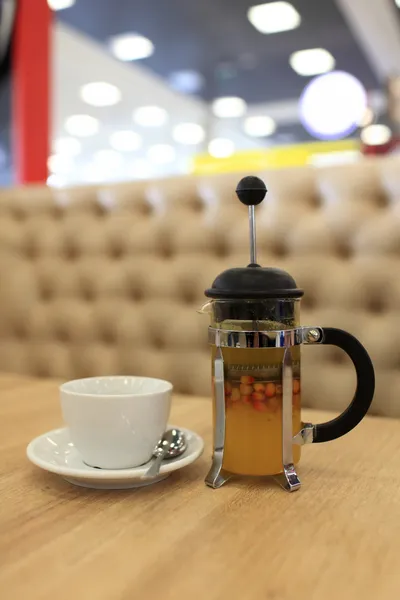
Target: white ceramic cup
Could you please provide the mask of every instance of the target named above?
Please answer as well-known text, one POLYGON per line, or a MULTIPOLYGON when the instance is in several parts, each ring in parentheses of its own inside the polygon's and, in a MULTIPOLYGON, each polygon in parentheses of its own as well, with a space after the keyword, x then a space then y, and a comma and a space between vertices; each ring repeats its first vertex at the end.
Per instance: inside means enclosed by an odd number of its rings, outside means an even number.
POLYGON ((166 381, 152 378, 129 376, 107 376, 81 379, 67 382, 60 386, 60 395, 63 417, 70 430, 71 439, 85 463, 91 466, 107 469, 117 469, 132 468, 146 463, 150 458, 155 447, 165 430, 168 422, 171 403, 172 384, 166 381))

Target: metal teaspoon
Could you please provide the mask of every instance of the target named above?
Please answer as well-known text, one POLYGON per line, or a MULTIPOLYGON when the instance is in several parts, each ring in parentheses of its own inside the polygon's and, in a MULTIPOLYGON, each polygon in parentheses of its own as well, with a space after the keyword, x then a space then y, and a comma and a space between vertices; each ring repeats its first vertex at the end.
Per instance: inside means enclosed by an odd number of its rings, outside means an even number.
POLYGON ((163 460, 171 459, 180 456, 185 451, 187 446, 186 442, 186 438, 183 432, 178 429, 170 429, 165 432, 154 450, 152 463, 144 476, 146 478, 151 478, 158 475, 163 460))

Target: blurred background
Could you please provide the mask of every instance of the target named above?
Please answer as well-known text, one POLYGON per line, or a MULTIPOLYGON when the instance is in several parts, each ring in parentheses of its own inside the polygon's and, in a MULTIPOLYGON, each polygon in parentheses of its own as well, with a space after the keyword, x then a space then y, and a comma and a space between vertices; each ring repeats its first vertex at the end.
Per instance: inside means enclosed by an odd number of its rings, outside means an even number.
POLYGON ((362 160, 363 155, 398 152, 400 120, 400 0, 300 0, 257 3, 252 0, 78 0, 3 0, 1 4, 0 49, 0 185, 46 180, 52 186, 153 178, 186 173, 208 173, 309 164, 317 166, 362 160))
MULTIPOLYGON (((232 195, 242 174, 258 174, 268 184, 268 199, 258 211, 259 264, 276 265, 290 272, 306 293, 302 305, 302 321, 348 329, 366 345, 378 372, 374 412, 399 416, 400 348, 391 331, 399 327, 400 283, 398 278, 400 249, 400 174, 398 153, 400 145, 400 0, 280 0, 261 3, 249 0, 0 0, 0 216, 0 370, 66 379, 101 374, 135 373, 171 380, 179 393, 209 394, 209 354, 206 324, 195 313, 215 276, 228 267, 248 264, 248 212, 232 195)), ((354 370, 334 349, 325 349, 304 372, 305 405, 339 409, 352 393, 354 370)))

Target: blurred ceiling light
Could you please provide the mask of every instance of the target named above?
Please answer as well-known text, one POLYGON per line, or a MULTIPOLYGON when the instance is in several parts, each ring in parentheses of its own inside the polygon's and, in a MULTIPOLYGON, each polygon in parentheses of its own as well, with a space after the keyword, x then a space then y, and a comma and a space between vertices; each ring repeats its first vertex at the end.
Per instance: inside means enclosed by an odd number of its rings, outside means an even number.
POLYGON ((48 5, 52 10, 56 11, 66 9, 71 7, 75 4, 76 0, 47 0, 48 5))
POLYGON ((202 126, 198 124, 194 123, 181 123, 174 127, 172 135, 175 141, 181 144, 191 145, 195 145, 200 143, 204 141, 205 137, 205 132, 202 126))
POLYGON ((151 164, 147 160, 143 159, 138 159, 133 162, 130 170, 130 174, 133 178, 140 179, 146 179, 151 178, 154 174, 154 170, 151 164))
POLYGON ((395 0, 396 5, 400 8, 400 0, 395 0))
POLYGON ((80 141, 75 138, 71 137, 63 137, 55 140, 54 144, 54 148, 55 154, 62 154, 70 156, 74 156, 78 155, 81 151, 81 145, 80 141))
POLYGON ((122 155, 118 152, 114 150, 110 149, 105 149, 95 152, 93 157, 94 163, 103 167, 107 169, 113 170, 119 168, 123 162, 122 155))
POLYGON ((245 119, 244 124, 244 130, 247 135, 254 137, 266 137, 272 135, 276 130, 276 123, 271 117, 267 116, 250 116, 245 119))
POLYGON ((69 173, 72 167, 73 163, 72 158, 68 156, 56 154, 49 157, 47 163, 48 169, 51 173, 56 174, 65 174, 69 173))
POLYGON ((91 82, 81 87, 80 94, 82 100, 90 105, 98 107, 111 106, 117 104, 121 99, 121 91, 115 86, 106 82, 91 82))
POLYGON ((133 131, 129 130, 120 130, 122 131, 117 131, 111 134, 110 139, 110 144, 114 150, 121 152, 132 152, 137 150, 141 147, 142 143, 142 137, 137 133, 133 131))
POLYGON ((301 17, 297 10, 288 2, 282 1, 257 5, 250 8, 247 13, 248 20, 258 31, 264 34, 270 34, 289 30, 297 28, 301 22, 301 17))
POLYGON ((151 147, 148 151, 147 155, 150 161, 155 164, 161 165, 170 163, 174 161, 176 157, 176 152, 173 146, 166 144, 158 144, 151 147))
POLYGON ((246 112, 247 108, 246 102, 242 98, 236 97, 222 97, 214 100, 212 104, 212 110, 215 116, 219 118, 235 118, 243 116, 246 112))
POLYGON ((361 139, 364 144, 370 146, 383 145, 389 142, 392 136, 391 130, 388 126, 381 124, 374 124, 364 128, 361 132, 361 139))
POLYGON ((143 106, 136 109, 133 114, 133 118, 136 123, 144 127, 157 127, 161 126, 165 124, 168 118, 168 114, 166 110, 160 107, 156 106, 143 106))
POLYGON ((289 59, 290 65, 295 72, 302 76, 310 76, 325 73, 332 70, 335 66, 335 60, 331 53, 322 48, 316 48, 312 49, 303 50, 292 53, 289 59))
POLYGON ((152 55, 154 51, 154 44, 147 38, 138 34, 132 33, 127 33, 115 36, 110 39, 109 44, 111 50, 115 57, 122 61, 132 61, 146 58, 152 55))
POLYGON ((47 181, 47 185, 51 187, 55 187, 57 188, 65 186, 67 183, 66 179, 60 176, 55 174, 52 174, 48 176, 47 181))
POLYGON ((234 154, 235 149, 235 145, 233 141, 227 138, 216 138, 211 140, 208 146, 208 150, 209 154, 215 158, 226 158, 234 154))
POLYGON ((171 73, 169 77, 169 82, 171 87, 176 90, 183 93, 196 93, 203 87, 204 83, 204 78, 199 72, 192 70, 184 70, 171 73))
POLYGON ((65 128, 68 133, 74 136, 81 137, 88 137, 96 134, 99 130, 99 121, 95 118, 91 116, 83 114, 73 115, 67 118, 65 122, 65 128))
POLYGON ((300 99, 300 116, 302 124, 309 133, 319 139, 340 139, 355 131, 367 107, 367 94, 360 81, 350 74, 342 71, 337 71, 314 78, 305 88, 300 99))

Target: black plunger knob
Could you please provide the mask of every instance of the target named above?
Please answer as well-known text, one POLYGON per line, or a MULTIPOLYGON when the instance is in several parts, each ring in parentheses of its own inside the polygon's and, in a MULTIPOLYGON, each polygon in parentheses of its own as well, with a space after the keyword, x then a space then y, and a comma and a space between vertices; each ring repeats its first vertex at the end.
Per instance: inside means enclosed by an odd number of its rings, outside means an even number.
POLYGON ((240 180, 236 189, 236 193, 240 201, 244 204, 248 206, 256 206, 262 202, 267 192, 266 184, 259 178, 255 176, 246 176, 240 180))

